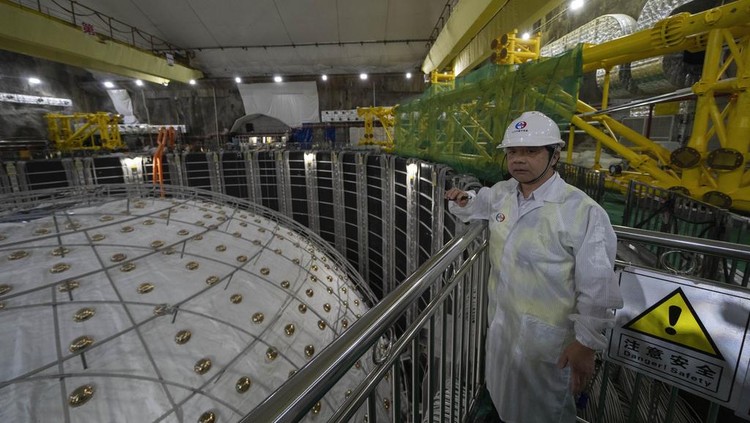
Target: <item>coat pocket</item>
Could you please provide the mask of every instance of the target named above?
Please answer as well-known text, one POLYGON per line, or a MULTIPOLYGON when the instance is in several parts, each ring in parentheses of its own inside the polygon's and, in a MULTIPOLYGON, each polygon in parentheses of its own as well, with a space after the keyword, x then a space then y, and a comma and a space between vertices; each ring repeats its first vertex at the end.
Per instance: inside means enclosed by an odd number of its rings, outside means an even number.
POLYGON ((544 322, 533 316, 529 315, 521 315, 521 321, 520 336, 517 344, 523 357, 527 360, 532 361, 538 361, 550 363, 556 363, 564 347, 564 343, 567 336, 567 330, 564 328, 557 327, 544 322))

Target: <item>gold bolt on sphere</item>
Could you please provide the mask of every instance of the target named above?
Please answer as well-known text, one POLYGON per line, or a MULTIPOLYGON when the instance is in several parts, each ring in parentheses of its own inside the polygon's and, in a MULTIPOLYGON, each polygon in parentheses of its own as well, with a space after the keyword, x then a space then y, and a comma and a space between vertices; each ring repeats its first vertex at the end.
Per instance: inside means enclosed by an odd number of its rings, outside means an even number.
POLYGON ((189 234, 190 233, 189 231, 185 229, 182 229, 178 231, 177 234, 181 236, 185 236, 189 234))
POLYGON ((133 262, 129 262, 124 264, 120 267, 120 271, 123 272, 129 272, 135 269, 136 268, 136 264, 133 262))
POLYGON ((281 255, 282 254, 282 250, 280 249, 275 249, 274 251, 277 255, 281 255))
POLYGON ((311 267, 312 270, 314 271, 318 271, 318 266, 314 264, 311 267))
POLYGON ((330 275, 329 275, 325 278, 330 282, 334 281, 333 280, 333 277, 330 275))
POLYGON ((292 262, 298 265, 300 264, 300 262, 299 258, 295 258, 291 261, 294 261, 292 262))
POLYGON ((307 309, 307 306, 304 304, 299 304, 298 309, 300 313, 306 313, 307 309))
POLYGON ((65 263, 57 263, 51 267, 49 271, 54 274, 63 272, 68 270, 72 267, 69 264, 65 263))
POLYGON ((262 323, 264 319, 264 314, 260 312, 256 312, 258 313, 253 314, 252 319, 253 323, 258 324, 262 323))
POLYGON ((316 415, 320 413, 321 409, 321 402, 317 402, 311 409, 312 413, 316 415))
POLYGON ((199 241, 203 239, 203 236, 199 234, 194 236, 193 235, 192 240, 197 241, 199 241))
POLYGON ((323 307, 324 311, 326 312, 330 312, 331 310, 331 305, 329 303, 325 303, 323 307))
POLYGON ((105 215, 99 218, 101 219, 98 219, 102 222, 112 221, 114 218, 114 217, 109 215, 105 215))
POLYGON ((260 272, 261 272, 262 275, 266 276, 270 274, 270 270, 271 269, 263 267, 265 268, 261 268, 260 272))
POLYGON ((149 283, 143 283, 137 288, 137 292, 140 294, 145 294, 149 293, 153 291, 155 287, 153 284, 149 283))
POLYGON ((49 233, 49 230, 44 228, 41 228, 34 231, 35 236, 36 235, 44 235, 49 233))
POLYGON ((204 374, 210 370, 212 366, 212 364, 211 360, 207 358, 203 358, 196 362, 194 366, 194 371, 198 374, 204 374))
POLYGON ((85 307, 87 308, 82 308, 75 312, 73 318, 75 322, 82 322, 87 320, 94 316, 96 312, 94 308, 90 307, 85 307))
POLYGON ((62 283, 58 285, 58 291, 61 292, 70 292, 79 287, 80 285, 78 281, 74 280, 70 280, 62 283))
POLYGON ((309 297, 313 297, 314 293, 315 292, 311 289, 307 289, 305 292, 305 294, 309 297))
POLYGON ((133 231, 134 229, 133 227, 129 226, 125 226, 120 229, 120 232, 124 233, 128 233, 133 231))
POLYGON ((78 407, 84 404, 90 400, 93 396, 95 391, 92 385, 82 385, 74 390, 68 397, 68 404, 72 407, 78 407))
POLYGON ((383 401, 383 403, 385 410, 389 410, 391 404, 389 399, 387 398, 386 397, 383 401))
POLYGON ((141 224, 149 226, 154 224, 155 223, 154 220, 150 219, 148 219, 142 222, 144 223, 141 224))
POLYGON ((236 257, 236 260, 241 263, 247 262, 248 258, 248 257, 244 255, 241 255, 236 257))
POLYGON ((218 252, 222 252, 226 251, 227 247, 224 245, 219 245, 215 247, 215 250, 218 252))
POLYGON ((120 262, 124 261, 127 257, 128 256, 122 253, 116 253, 111 256, 110 259, 113 262, 120 262))
POLYGON ((96 242, 104 240, 106 237, 105 235, 96 233, 98 234, 93 234, 91 237, 92 241, 94 241, 96 242))
POLYGON ((240 294, 233 294, 230 298, 230 302, 231 302, 234 304, 238 304, 242 302, 243 298, 244 297, 240 294))
POLYGON ((304 351, 305 355, 309 358, 313 356, 315 351, 315 349, 313 345, 308 345, 306 347, 305 345, 304 351))
POLYGON ((69 351, 72 353, 76 353, 84 350, 89 347, 94 343, 94 339, 91 336, 85 335, 77 338, 73 340, 69 346, 69 351))
POLYGON ((260 240, 259 240, 256 239, 252 241, 253 244, 257 246, 258 246, 262 244, 260 240))
POLYGON ((265 355, 268 360, 271 361, 275 360, 277 358, 278 354, 278 350, 274 347, 269 347, 267 350, 265 355))
POLYGON ((8 257, 9 260, 16 260, 24 258, 28 256, 29 254, 27 251, 23 250, 19 250, 11 253, 8 257))
POLYGON ((356 299, 355 298, 354 303, 355 306, 359 306, 360 303, 358 299, 356 299))
POLYGON ((240 238, 242 234, 240 233, 242 232, 234 232, 233 235, 234 237, 239 238, 240 238))
POLYGON ((352 391, 351 390, 347 390, 345 393, 345 398, 347 398, 351 395, 352 391))
POLYGON ((0 296, 6 294, 12 290, 14 288, 9 284, 0 284, 0 296))
POLYGON ((61 256, 70 252, 70 249, 66 247, 57 247, 51 251, 51 254, 54 256, 61 256))
POLYGON ((206 411, 199 417, 198 422, 199 423, 216 423, 216 414, 210 411, 206 411))
POLYGON ((317 324, 320 330, 324 330, 326 327, 327 326, 325 321, 323 320, 319 320, 317 324))
POLYGON ((290 285, 290 282, 287 280, 285 280, 280 283, 281 287, 285 289, 288 289, 290 285))
POLYGON ((347 319, 343 319, 341 323, 342 323, 342 327, 345 329, 347 328, 349 323, 347 319))
POLYGON ((206 284, 210 286, 214 285, 220 281, 220 279, 218 276, 214 275, 210 276, 206 279, 206 284))
POLYGON ((348 290, 346 286, 342 286, 341 289, 341 290, 343 293, 347 293, 348 290))
POLYGON ((150 246, 155 249, 157 249, 165 245, 164 241, 158 240, 154 240, 156 241, 151 242, 150 246))
POLYGON ((247 392, 250 388, 252 384, 251 379, 248 377, 240 377, 236 383, 235 387, 238 393, 243 393, 247 392))
POLYGON ((180 330, 175 336, 175 341, 178 345, 182 345, 187 343, 191 338, 192 334, 191 331, 187 330, 180 330))
POLYGON ((329 295, 330 293, 332 296, 333 292, 333 289, 331 287, 327 287, 327 289, 326 289, 329 295))
POLYGON ((284 329, 285 335, 287 336, 291 336, 293 335, 295 331, 295 328, 294 324, 287 324, 284 329))
POLYGON ((199 263, 194 261, 190 261, 184 266, 189 270, 195 270, 199 268, 199 263))

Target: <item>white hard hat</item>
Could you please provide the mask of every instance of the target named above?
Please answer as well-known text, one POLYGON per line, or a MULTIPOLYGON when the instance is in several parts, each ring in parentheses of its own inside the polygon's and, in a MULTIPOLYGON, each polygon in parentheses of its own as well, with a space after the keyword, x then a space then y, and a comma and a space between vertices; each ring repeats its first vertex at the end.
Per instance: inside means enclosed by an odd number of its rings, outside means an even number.
POLYGON ((557 144, 562 148, 565 144, 560 135, 560 131, 557 124, 543 113, 536 111, 527 111, 510 123, 505 132, 503 141, 497 148, 520 147, 536 147, 557 144))

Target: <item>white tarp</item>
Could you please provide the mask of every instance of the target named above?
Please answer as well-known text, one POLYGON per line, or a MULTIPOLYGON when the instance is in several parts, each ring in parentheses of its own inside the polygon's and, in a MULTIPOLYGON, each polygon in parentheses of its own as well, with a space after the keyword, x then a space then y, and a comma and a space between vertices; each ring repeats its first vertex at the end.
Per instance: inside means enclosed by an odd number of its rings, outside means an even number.
POLYGON ((109 89, 107 92, 114 105, 117 113, 123 116, 123 124, 135 124, 139 122, 134 115, 132 101, 126 89, 109 89))
POLYGON ((303 82, 264 83, 252 84, 239 84, 238 88, 243 101, 246 115, 250 115, 258 113, 274 117, 280 120, 291 127, 298 127, 305 123, 316 123, 320 121, 317 87, 315 81, 307 81, 303 82))

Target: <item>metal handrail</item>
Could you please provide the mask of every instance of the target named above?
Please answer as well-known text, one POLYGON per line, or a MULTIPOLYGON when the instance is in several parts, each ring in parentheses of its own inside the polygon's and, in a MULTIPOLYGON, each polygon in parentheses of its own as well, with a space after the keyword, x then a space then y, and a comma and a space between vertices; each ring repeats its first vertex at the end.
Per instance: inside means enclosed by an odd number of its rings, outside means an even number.
POLYGON ((750 261, 750 246, 722 241, 699 238, 674 234, 668 234, 641 229, 615 225, 614 227, 618 240, 628 240, 656 244, 667 247, 673 247, 691 251, 735 258, 750 261))
POLYGON ((355 363, 420 297, 430 286, 436 277, 440 276, 447 266, 460 256, 466 249, 482 232, 487 224, 483 222, 475 222, 470 225, 464 234, 453 239, 427 261, 415 272, 364 315, 336 340, 327 347, 304 367, 291 379, 274 392, 240 421, 241 423, 258 422, 295 422, 302 418, 355 363))

